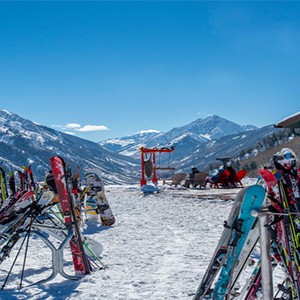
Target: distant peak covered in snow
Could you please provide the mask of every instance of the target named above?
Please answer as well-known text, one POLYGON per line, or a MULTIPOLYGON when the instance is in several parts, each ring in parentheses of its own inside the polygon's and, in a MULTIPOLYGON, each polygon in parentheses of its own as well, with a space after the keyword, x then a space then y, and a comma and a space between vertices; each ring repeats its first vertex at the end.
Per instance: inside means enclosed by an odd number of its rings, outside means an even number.
MULTIPOLYGON (((141 130, 132 135, 103 141, 96 143, 44 126, 23 118, 4 109, 0 109, 0 130, 1 156, 6 159, 5 168, 10 169, 12 165, 22 165, 29 161, 35 161, 35 173, 43 174, 49 164, 48 160, 51 155, 59 155, 68 157, 69 163, 74 165, 97 165, 103 169, 107 180, 111 182, 123 182, 138 175, 140 171, 140 147, 150 148, 176 146, 171 159, 178 172, 188 170, 190 166, 195 165, 204 169, 210 163, 214 163, 215 158, 226 155, 232 157, 238 155, 240 151, 258 143, 262 139, 275 131, 274 127, 258 129, 252 125, 242 126, 214 114, 204 119, 200 118, 190 123, 180 127, 176 127, 166 132, 162 132, 154 129, 141 130)), ((169 163, 163 160, 170 159, 161 156, 162 163, 169 163)), ((67 124, 71 127, 76 127, 80 124, 67 124)))
POLYGON ((117 152, 123 155, 130 156, 135 156, 137 152, 138 153, 137 149, 142 146, 144 146, 150 141, 148 140, 153 140, 158 136, 162 134, 162 132, 152 129, 148 129, 150 130, 142 130, 130 136, 127 136, 120 138, 109 139, 101 142, 99 144, 107 149, 111 151, 117 152))
POLYGON ((253 125, 242 125, 242 128, 246 129, 244 130, 247 131, 256 129, 259 128, 253 125))
POLYGON ((130 136, 123 137, 116 139, 111 139, 100 142, 100 145, 112 151, 115 151, 124 155, 131 155, 137 158, 139 153, 135 150, 142 145, 148 147, 163 147, 169 145, 181 144, 179 146, 188 148, 184 152, 188 153, 192 148, 202 144, 202 145, 208 143, 224 136, 237 134, 257 128, 250 125, 242 126, 214 114, 203 119, 199 118, 188 124, 180 127, 176 127, 166 132, 161 132, 153 129, 147 130, 142 130, 130 136))
POLYGON ((138 132, 134 133, 134 135, 144 134, 153 133, 160 133, 160 131, 154 129, 151 129, 147 130, 142 130, 138 132))
POLYGON ((110 152, 105 149, 98 144, 91 141, 82 139, 75 136, 58 131, 54 129, 43 126, 2 109, 0 111, 0 140, 1 146, 0 150, 1 162, 1 166, 6 170, 17 169, 22 167, 22 165, 32 164, 34 175, 43 178, 45 173, 49 168, 49 160, 53 155, 58 155, 66 158, 67 163, 75 169, 79 166, 84 170, 88 168, 97 166, 103 170, 105 170, 104 175, 105 180, 116 183, 130 180, 128 174, 135 176, 135 162, 116 153, 110 152))
POLYGON ((211 140, 211 136, 208 134, 202 134, 199 136, 201 136, 206 139, 209 140, 211 140))
POLYGON ((8 115, 14 115, 12 113, 7 110, 3 109, 0 109, 0 112, 3 112, 7 114, 8 115))

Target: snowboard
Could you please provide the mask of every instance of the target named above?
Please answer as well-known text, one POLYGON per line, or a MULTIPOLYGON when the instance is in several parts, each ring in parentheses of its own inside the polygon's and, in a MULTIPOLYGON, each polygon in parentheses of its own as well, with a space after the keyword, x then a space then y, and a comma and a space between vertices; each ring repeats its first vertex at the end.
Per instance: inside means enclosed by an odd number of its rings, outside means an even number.
POLYGON ((248 188, 239 191, 236 197, 230 212, 228 219, 224 223, 224 228, 216 248, 209 265, 206 271, 193 299, 197 300, 204 299, 205 295, 209 293, 211 285, 222 265, 227 254, 228 246, 232 233, 232 227, 234 222, 237 217, 240 210, 241 204, 248 188))
POLYGON ((247 281, 247 283, 239 295, 239 299, 252 300, 258 299, 257 298, 257 293, 261 285, 261 260, 259 260, 250 277, 247 281))
POLYGON ((238 290, 237 286, 239 285, 238 280, 240 276, 247 266, 252 252, 253 252, 259 240, 260 233, 258 220, 256 220, 251 230, 250 230, 246 240, 234 267, 232 277, 230 290, 232 291, 236 291, 238 290))
POLYGON ((103 182, 101 178, 101 170, 94 168, 87 171, 85 175, 85 179, 88 187, 88 191, 85 197, 85 206, 87 213, 91 215, 95 214, 99 215, 101 222, 103 226, 112 226, 115 222, 115 218, 107 199, 105 193, 105 187, 103 182))
POLYGON ((240 210, 238 216, 233 225, 233 231, 228 247, 226 258, 221 268, 220 274, 213 291, 212 296, 213 300, 221 300, 228 299, 231 291, 232 279, 234 269, 238 261, 243 248, 245 245, 248 236, 255 223, 256 219, 251 213, 252 209, 253 210, 259 211, 261 208, 266 198, 266 193, 263 187, 258 185, 254 185, 249 187, 246 191, 242 201, 240 210))

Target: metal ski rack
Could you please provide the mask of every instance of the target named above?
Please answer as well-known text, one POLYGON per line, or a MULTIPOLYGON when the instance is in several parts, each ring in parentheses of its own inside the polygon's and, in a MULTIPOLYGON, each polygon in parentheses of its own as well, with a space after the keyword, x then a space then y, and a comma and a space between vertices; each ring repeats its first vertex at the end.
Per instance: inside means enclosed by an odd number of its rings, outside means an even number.
POLYGON ((272 266, 270 256, 270 236, 268 228, 269 220, 270 215, 300 215, 300 213, 296 212, 295 213, 291 212, 288 213, 284 212, 277 213, 262 209, 263 210, 257 211, 255 210, 251 211, 252 216, 257 217, 259 221, 260 237, 261 264, 262 277, 262 281, 263 299, 266 300, 273 300, 273 287, 272 266))
POLYGON ((66 245, 71 239, 73 236, 73 229, 68 227, 68 231, 67 235, 63 241, 57 249, 47 238, 43 233, 37 230, 32 230, 32 233, 36 234, 50 249, 52 253, 52 271, 51 275, 47 278, 39 281, 35 283, 28 285, 31 286, 41 284, 48 282, 53 279, 59 274, 63 277, 67 279, 74 280, 78 280, 82 278, 83 277, 69 275, 65 273, 63 263, 64 262, 63 255, 63 251, 66 245))
POLYGON ((265 213, 267 212, 253 210, 251 213, 253 217, 257 217, 259 221, 260 241, 261 262, 262 284, 263 300, 273 300, 273 286, 272 269, 270 257, 269 252, 270 254, 270 235, 267 226, 269 223, 269 217, 270 213, 265 213))
POLYGON ((269 223, 269 215, 263 214, 258 214, 259 218, 260 243, 261 261, 262 284, 263 298, 263 299, 268 300, 272 300, 273 298, 273 285, 272 268, 270 256, 270 234, 267 226, 269 223))

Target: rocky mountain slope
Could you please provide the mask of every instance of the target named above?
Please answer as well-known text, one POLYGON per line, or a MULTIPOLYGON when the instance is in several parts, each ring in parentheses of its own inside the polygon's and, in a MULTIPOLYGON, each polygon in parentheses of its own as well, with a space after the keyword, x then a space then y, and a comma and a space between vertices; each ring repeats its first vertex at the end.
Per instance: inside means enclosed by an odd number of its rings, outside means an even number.
MULTIPOLYGON (((288 148, 292 149, 295 153, 299 161, 300 158, 300 137, 296 135, 296 137, 289 139, 287 139, 281 143, 277 144, 276 144, 272 147, 269 148, 264 151, 260 152, 255 155, 250 155, 241 161, 241 168, 245 168, 248 170, 249 176, 255 177, 258 173, 258 169, 264 167, 269 167, 274 168, 273 160, 272 159, 274 154, 278 152, 283 148, 288 148)), ((300 165, 298 161, 298 167, 300 167, 300 165)))
MULTIPOLYGON (((189 172, 192 166, 196 166, 200 169, 207 170, 209 166, 215 164, 218 157, 229 157, 242 159, 247 158, 240 154, 247 151, 257 145, 268 137, 283 129, 275 129, 272 125, 259 128, 251 125, 245 126, 241 126, 216 115, 203 119, 199 119, 187 125, 173 129, 165 133, 159 132, 144 133, 112 140, 100 142, 103 147, 131 157, 139 158, 139 153, 138 148, 142 146, 147 147, 158 147, 175 146, 175 151, 170 155, 162 154, 158 161, 164 166, 170 166, 175 167, 177 171, 189 172)), ((261 148, 256 151, 265 151, 261 148)))
POLYGON ((116 139, 112 139, 100 142, 100 144, 107 149, 118 152, 118 153, 138 158, 139 154, 138 148, 142 146, 151 147, 172 145, 184 142, 188 148, 192 144, 206 144, 225 136, 242 133, 257 128, 251 125, 242 126, 215 115, 203 119, 198 119, 191 123, 183 126, 174 128, 167 132, 151 131, 138 133, 133 135, 116 139))
MULTIPOLYGON (((24 165, 32 165, 34 173, 40 180, 44 178, 45 172, 50 169, 49 159, 55 155, 62 156, 75 172, 79 166, 82 172, 91 167, 97 167, 102 170, 104 181, 111 183, 138 183, 140 176, 140 156, 139 147, 166 147, 175 146, 175 151, 170 155, 165 153, 157 157, 157 167, 174 167, 176 172, 189 172, 192 166, 196 166, 200 169, 205 170, 213 168, 218 157, 231 157, 241 162, 251 156, 254 160, 257 154, 284 142, 291 138, 291 134, 277 135, 284 129, 277 129, 270 125, 262 128, 257 128, 253 126, 241 126, 215 115, 204 119, 199 119, 187 125, 173 129, 165 133, 152 130, 138 133, 131 136, 96 143, 54 130, 45 126, 36 124, 17 115, 4 110, 0 110, 0 166, 7 171, 16 171, 24 165)), ((162 177, 170 176, 171 172, 167 174, 158 174, 162 177)))
POLYGON ((82 172, 91 167, 97 167, 102 170, 104 180, 115 183, 122 182, 129 182, 136 179, 138 175, 137 172, 138 167, 137 162, 133 159, 105 149, 96 143, 63 133, 41 125, 36 124, 17 115, 4 110, 0 110, 0 166, 7 171, 17 171, 24 165, 26 166, 31 164, 35 175, 41 180, 50 167, 49 160, 52 156, 57 155, 63 157, 67 163, 71 165, 72 169, 76 172, 79 166, 82 172))

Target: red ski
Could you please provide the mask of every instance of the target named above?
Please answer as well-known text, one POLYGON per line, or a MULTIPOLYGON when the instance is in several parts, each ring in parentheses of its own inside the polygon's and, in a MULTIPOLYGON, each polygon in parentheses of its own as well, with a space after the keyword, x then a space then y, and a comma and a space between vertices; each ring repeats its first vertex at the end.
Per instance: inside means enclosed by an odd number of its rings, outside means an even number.
MULTIPOLYGON (((275 224, 277 239, 276 243, 278 248, 278 251, 289 280, 295 293, 299 294, 299 271, 296 265, 295 254, 293 248, 292 242, 287 234, 287 231, 290 231, 288 224, 290 224, 289 218, 286 216, 282 216, 279 220, 273 221, 275 224)), ((268 170, 264 169, 260 169, 259 172, 266 185, 269 197, 275 210, 275 213, 279 214, 284 212, 283 204, 281 200, 280 191, 278 185, 278 181, 276 177, 273 173, 268 170)))
POLYGON ((65 225, 68 227, 72 226, 74 231, 74 235, 70 242, 70 244, 74 266, 75 271, 78 271, 84 274, 87 274, 91 272, 91 267, 85 252, 84 251, 83 241, 82 241, 79 227, 76 216, 73 200, 71 196, 70 191, 68 184, 68 174, 66 169, 66 165, 63 159, 57 156, 55 156, 50 159, 50 163, 54 178, 55 183, 60 200, 61 205, 64 216, 65 225))

